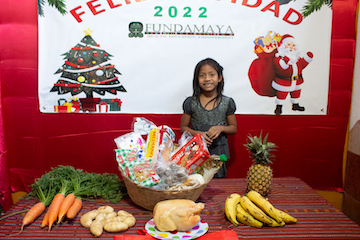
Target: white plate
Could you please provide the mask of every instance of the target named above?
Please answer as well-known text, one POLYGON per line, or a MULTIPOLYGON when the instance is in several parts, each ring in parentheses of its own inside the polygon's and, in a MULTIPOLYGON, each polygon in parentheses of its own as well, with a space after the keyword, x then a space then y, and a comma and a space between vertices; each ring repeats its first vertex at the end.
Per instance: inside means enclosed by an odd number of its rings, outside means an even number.
POLYGON ((185 232, 176 231, 170 232, 162 232, 158 230, 155 226, 154 219, 151 219, 146 223, 145 228, 148 234, 158 239, 194 239, 199 237, 203 235, 207 232, 208 228, 208 223, 200 219, 200 221, 191 229, 185 232))

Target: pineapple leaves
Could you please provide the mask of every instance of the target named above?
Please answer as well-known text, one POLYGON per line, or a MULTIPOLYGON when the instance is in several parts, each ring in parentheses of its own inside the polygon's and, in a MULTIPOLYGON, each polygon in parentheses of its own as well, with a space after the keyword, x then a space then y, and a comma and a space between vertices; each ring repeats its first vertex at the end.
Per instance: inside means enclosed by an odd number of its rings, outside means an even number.
POLYGON ((268 141, 268 137, 269 133, 266 134, 264 138, 262 138, 262 132, 261 130, 259 137, 257 136, 253 136, 249 134, 248 138, 246 139, 247 143, 243 145, 246 147, 249 152, 250 156, 256 164, 260 164, 267 165, 272 163, 272 160, 275 156, 270 152, 275 151, 276 146, 277 147, 275 143, 269 142, 268 141))

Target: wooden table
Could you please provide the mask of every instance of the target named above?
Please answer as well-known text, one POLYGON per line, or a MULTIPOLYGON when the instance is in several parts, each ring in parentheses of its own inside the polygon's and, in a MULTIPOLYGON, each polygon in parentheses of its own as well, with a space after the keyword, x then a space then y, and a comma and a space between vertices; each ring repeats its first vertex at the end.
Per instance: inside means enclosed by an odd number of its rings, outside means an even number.
MULTIPOLYGON (((239 239, 340 239, 360 239, 360 226, 354 222, 341 212, 335 208, 300 179, 291 177, 285 178, 275 178, 273 182, 272 190, 268 198, 273 205, 278 208, 287 212, 298 219, 298 223, 275 228, 265 227, 259 229, 243 225, 235 227, 225 218, 224 211, 224 203, 227 196, 232 193, 236 192, 242 195, 246 192, 245 179, 213 179, 208 185, 201 195, 197 202, 202 202, 206 204, 205 209, 201 212, 201 217, 209 224, 209 228, 208 232, 214 232, 222 230, 234 230, 237 232, 239 239)), ((34 223, 26 227, 20 235, 9 237, 7 235, 15 233, 20 230, 23 215, 15 215, 0 221, 0 239, 9 239, 13 240, 18 239, 24 240, 29 239, 94 239, 89 230, 82 227, 79 221, 81 215, 88 211, 103 205, 110 205, 114 207, 116 211, 122 209, 134 214, 137 220, 136 225, 125 232, 116 234, 104 232, 100 239, 112 239, 116 235, 124 234, 129 235, 137 235, 137 229, 144 229, 146 222, 152 218, 152 212, 137 206, 128 197, 119 203, 114 204, 103 202, 91 202, 85 201, 82 209, 77 218, 70 222, 65 222, 59 225, 55 225, 50 232, 46 229, 42 229, 39 227, 42 217, 38 218, 34 223)), ((5 213, 6 215, 29 208, 37 201, 33 200, 21 200, 5 213)))

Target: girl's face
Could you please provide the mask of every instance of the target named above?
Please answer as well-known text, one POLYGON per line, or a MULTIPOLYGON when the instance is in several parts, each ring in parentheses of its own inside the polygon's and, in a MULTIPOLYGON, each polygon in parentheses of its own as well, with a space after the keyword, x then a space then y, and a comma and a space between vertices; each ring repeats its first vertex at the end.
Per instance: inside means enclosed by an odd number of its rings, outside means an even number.
POLYGON ((211 66, 207 64, 206 64, 200 68, 198 79, 199 79, 199 85, 203 92, 216 92, 217 90, 218 83, 222 81, 222 76, 219 76, 216 70, 211 66))

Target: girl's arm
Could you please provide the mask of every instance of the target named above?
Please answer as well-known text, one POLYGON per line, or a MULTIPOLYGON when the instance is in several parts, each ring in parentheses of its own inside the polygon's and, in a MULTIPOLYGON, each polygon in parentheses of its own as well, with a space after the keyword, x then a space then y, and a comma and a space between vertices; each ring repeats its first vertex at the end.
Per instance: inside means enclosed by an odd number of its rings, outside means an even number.
POLYGON ((182 134, 185 131, 187 131, 193 136, 201 132, 193 130, 190 126, 190 122, 191 116, 189 114, 185 113, 183 113, 181 120, 180 130, 182 134))
POLYGON ((236 133, 237 131, 237 123, 235 114, 230 114, 232 115, 228 115, 227 118, 228 125, 227 125, 225 130, 223 132, 228 135, 232 135, 236 133))

